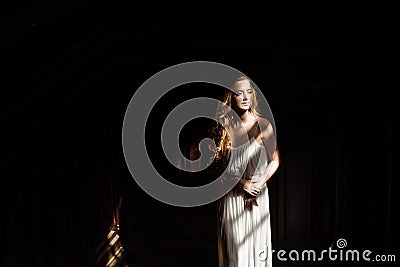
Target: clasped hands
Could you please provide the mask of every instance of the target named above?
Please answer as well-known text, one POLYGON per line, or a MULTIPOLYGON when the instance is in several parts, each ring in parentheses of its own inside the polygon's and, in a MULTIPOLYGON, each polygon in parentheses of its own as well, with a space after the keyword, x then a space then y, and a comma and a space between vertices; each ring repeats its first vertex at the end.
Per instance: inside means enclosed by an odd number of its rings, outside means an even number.
POLYGON ((252 196, 256 197, 261 191, 262 188, 257 187, 258 181, 257 179, 251 179, 241 178, 239 181, 239 185, 244 191, 252 196))
POLYGON ((258 183, 259 181, 254 177, 251 179, 241 178, 239 181, 239 186, 245 191, 244 208, 250 210, 251 212, 253 205, 258 206, 258 204, 256 200, 256 196, 261 192, 262 188, 258 187, 258 183))

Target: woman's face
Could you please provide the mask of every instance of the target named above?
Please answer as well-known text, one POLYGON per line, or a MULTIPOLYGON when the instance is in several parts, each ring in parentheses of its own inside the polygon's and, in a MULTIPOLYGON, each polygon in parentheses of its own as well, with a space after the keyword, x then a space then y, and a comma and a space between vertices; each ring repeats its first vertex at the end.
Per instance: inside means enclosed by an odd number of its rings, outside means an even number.
POLYGON ((247 80, 242 80, 237 82, 236 82, 233 89, 237 94, 233 95, 236 104, 235 106, 240 109, 247 110, 251 107, 251 102, 253 91, 251 87, 250 82, 247 80))

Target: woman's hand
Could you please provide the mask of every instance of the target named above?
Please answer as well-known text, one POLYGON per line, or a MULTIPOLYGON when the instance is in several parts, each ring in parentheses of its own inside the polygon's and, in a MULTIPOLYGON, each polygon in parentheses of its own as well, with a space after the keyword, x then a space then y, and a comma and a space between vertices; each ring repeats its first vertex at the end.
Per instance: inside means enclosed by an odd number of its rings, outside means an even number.
POLYGON ((246 192, 252 196, 256 196, 260 193, 261 189, 260 189, 256 186, 257 182, 256 180, 242 179, 244 178, 240 179, 239 183, 242 189, 246 192))
POLYGON ((256 206, 258 206, 258 204, 256 200, 256 197, 246 196, 244 200, 244 209, 249 209, 247 210, 252 211, 253 205, 256 206))

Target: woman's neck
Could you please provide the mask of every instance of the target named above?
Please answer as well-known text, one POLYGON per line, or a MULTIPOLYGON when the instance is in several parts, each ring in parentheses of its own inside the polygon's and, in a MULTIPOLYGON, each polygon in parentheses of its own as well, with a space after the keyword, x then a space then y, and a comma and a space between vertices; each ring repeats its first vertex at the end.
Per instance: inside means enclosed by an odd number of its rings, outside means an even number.
POLYGON ((254 120, 254 115, 247 110, 238 110, 236 111, 242 122, 246 123, 247 122, 254 120))

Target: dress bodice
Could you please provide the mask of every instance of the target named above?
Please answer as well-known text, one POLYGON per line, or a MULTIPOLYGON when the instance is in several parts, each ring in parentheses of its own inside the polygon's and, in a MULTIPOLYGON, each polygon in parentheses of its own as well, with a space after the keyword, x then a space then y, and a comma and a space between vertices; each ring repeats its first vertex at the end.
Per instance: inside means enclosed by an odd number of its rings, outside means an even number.
POLYGON ((229 161, 227 169, 228 173, 235 176, 241 176, 245 178, 250 178, 254 175, 263 173, 268 164, 268 159, 265 147, 259 144, 257 140, 253 136, 245 143, 237 147, 231 147, 229 161), (243 173, 243 175, 239 174, 243 173))

